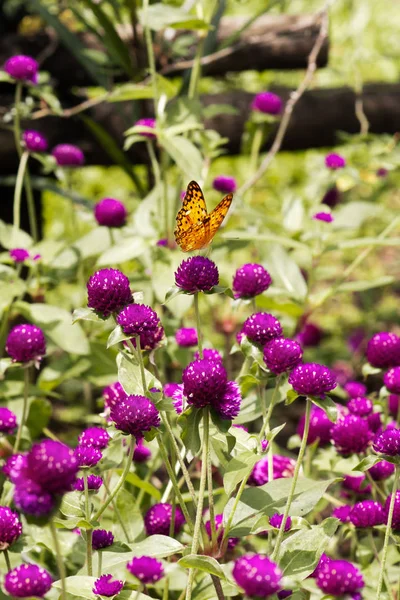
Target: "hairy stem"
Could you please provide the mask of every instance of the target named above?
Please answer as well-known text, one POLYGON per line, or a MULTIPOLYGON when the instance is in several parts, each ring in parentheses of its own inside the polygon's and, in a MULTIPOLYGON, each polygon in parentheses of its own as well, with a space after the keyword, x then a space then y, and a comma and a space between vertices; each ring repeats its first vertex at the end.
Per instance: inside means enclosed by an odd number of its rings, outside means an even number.
POLYGON ((30 371, 29 367, 24 367, 24 387, 23 406, 23 410, 21 420, 18 429, 13 451, 14 454, 18 452, 20 446, 22 431, 26 421, 28 408, 29 389, 30 379, 30 371))
POLYGON ((202 359, 203 357, 203 350, 202 341, 201 326, 199 308, 199 292, 195 292, 194 297, 194 307, 196 319, 196 323, 198 342, 198 346, 199 358, 202 359))
POLYGON ((20 229, 21 211, 21 196, 25 173, 29 156, 29 152, 24 152, 21 157, 18 169, 14 191, 13 216, 13 243, 16 244, 16 237, 20 229))
POLYGON ((380 600, 381 596, 386 564, 390 537, 392 525, 395 502, 396 498, 396 494, 398 487, 399 478, 400 472, 400 466, 396 465, 395 473, 391 495, 391 499, 390 503, 385 534, 384 543, 382 553, 381 565, 378 582, 376 596, 376 600, 380 600))
POLYGON ((11 566, 8 550, 4 548, 3 553, 7 569, 7 571, 10 571, 12 567, 11 566))
POLYGON ((57 531, 53 520, 51 520, 49 525, 54 546, 55 552, 55 556, 60 579, 61 583, 61 599, 66 600, 67 596, 66 579, 66 572, 63 558, 57 534, 57 531))
MULTIPOLYGON (((93 553, 92 544, 92 528, 86 530, 86 546, 87 568, 87 573, 89 576, 93 576, 92 557, 93 553)), ((88 482, 88 478, 87 471, 86 468, 83 472, 84 487, 85 507, 85 517, 87 522, 90 523, 91 519, 91 513, 89 493, 88 482)))

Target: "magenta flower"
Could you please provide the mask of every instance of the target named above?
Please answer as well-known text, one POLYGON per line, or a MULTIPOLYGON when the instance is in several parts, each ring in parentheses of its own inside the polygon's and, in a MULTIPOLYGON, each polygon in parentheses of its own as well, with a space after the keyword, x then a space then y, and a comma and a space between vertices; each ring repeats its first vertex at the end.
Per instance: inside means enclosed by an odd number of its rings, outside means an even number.
POLYGON ((19 519, 17 514, 12 511, 9 507, 5 506, 0 506, 0 550, 5 550, 10 546, 19 538, 22 533, 22 525, 19 519))
POLYGON ((264 361, 269 370, 278 375, 294 368, 301 361, 303 353, 300 345, 294 340, 278 337, 268 342, 264 348, 264 361))
POLYGON ((394 394, 400 394, 400 366, 391 369, 384 374, 384 383, 388 391, 394 394))
POLYGON ((276 593, 281 588, 282 572, 277 565, 266 556, 247 554, 235 560, 232 575, 237 584, 244 590, 245 594, 251 598, 256 597, 260 597, 265 598, 276 593))
POLYGON ((322 203, 330 207, 330 208, 334 208, 340 201, 341 197, 340 192, 337 188, 336 186, 333 187, 327 190, 322 199, 321 202, 322 203))
POLYGON ((131 574, 144 584, 153 584, 160 580, 164 575, 164 569, 162 563, 157 559, 147 556, 140 557, 134 557, 131 561, 127 563, 127 568, 131 574))
POLYGON ((183 411, 184 402, 187 402, 187 398, 185 397, 184 392, 183 384, 177 384, 177 386, 174 390, 172 394, 172 400, 175 410, 177 414, 181 414, 183 411))
POLYGON ((349 516, 350 521, 356 528, 365 528, 372 527, 386 523, 385 522, 385 517, 382 505, 377 502, 370 500, 365 500, 355 504, 349 516))
POLYGON ((114 536, 111 531, 100 529, 95 529, 92 533, 92 547, 94 550, 98 550, 109 547, 113 544, 114 540, 114 536))
POLYGON ((14 326, 8 335, 6 343, 6 352, 12 357, 13 361, 26 363, 32 361, 39 361, 46 354, 46 341, 42 330, 38 326, 27 324, 14 326))
POLYGON ((109 227, 120 228, 126 224, 127 214, 127 209, 123 203, 113 198, 105 198, 96 204, 94 210, 94 215, 96 220, 99 225, 109 227))
POLYGON ((317 325, 310 322, 306 322, 303 326, 299 333, 297 334, 296 338, 302 347, 313 347, 318 346, 322 339, 323 335, 323 330, 317 325))
POLYGON ((348 381, 344 386, 344 390, 346 391, 350 398, 364 397, 365 396, 367 392, 367 388, 366 387, 363 383, 355 381, 348 381))
MULTIPOLYGON (((334 423, 330 420, 322 409, 313 405, 311 409, 309 432, 307 440, 307 445, 313 444, 318 438, 320 447, 330 444, 331 433, 334 423)), ((305 415, 303 415, 300 420, 297 429, 298 435, 302 438, 304 433, 305 419, 305 415)))
POLYGON ((326 393, 334 389, 337 385, 336 379, 332 371, 326 366, 315 363, 307 363, 296 366, 290 374, 288 381, 296 392, 301 395, 307 395, 324 397, 326 393))
POLYGON ((350 514, 352 510, 352 507, 347 505, 343 505, 335 508, 332 513, 332 516, 338 519, 343 523, 347 523, 350 522, 350 514))
POLYGON ((15 55, 8 59, 4 65, 4 69, 7 74, 14 79, 37 84, 39 65, 36 60, 29 56, 23 55, 15 55))
POLYGON ((254 97, 251 107, 253 110, 267 114, 273 115, 277 115, 281 113, 283 104, 281 98, 277 95, 271 92, 261 92, 254 97))
POLYGON ((5 407, 0 407, 0 433, 6 434, 6 435, 14 433, 17 427, 17 417, 12 411, 5 407))
MULTIPOLYGON (((283 519, 284 515, 279 513, 276 513, 269 517, 269 524, 273 527, 277 529, 279 529, 281 526, 283 519)), ((291 517, 289 515, 286 520, 284 531, 287 532, 291 529, 292 523, 291 517)))
POLYGON ((350 413, 357 415, 361 417, 365 417, 371 414, 373 410, 373 404, 371 400, 365 397, 357 397, 351 399, 348 404, 347 407, 350 413))
POLYGON ((77 461, 80 468, 87 468, 95 466, 102 458, 102 453, 97 447, 83 446, 79 446, 74 450, 74 455, 77 461))
POLYGON ((373 479, 376 481, 381 481, 386 479, 390 477, 394 473, 395 469, 395 465, 385 460, 382 460, 377 463, 371 467, 368 471, 373 479))
POLYGON ((19 598, 34 597, 42 598, 50 589, 52 584, 52 579, 50 574, 44 569, 34 564, 22 564, 7 573, 4 580, 4 587, 8 594, 19 598))
POLYGON ((227 374, 225 369, 222 364, 218 361, 213 362, 205 359, 200 359, 192 362, 184 369, 182 377, 184 395, 186 396, 189 404, 192 404, 199 408, 209 405, 213 405, 221 399, 225 391, 227 380, 227 374))
POLYGON ((234 177, 221 175, 214 178, 212 185, 215 190, 226 194, 235 192, 237 188, 237 183, 234 177))
MULTIPOLYGON (((209 348, 204 348, 203 351, 203 359, 206 359, 210 361, 218 361, 222 363, 222 357, 220 353, 215 349, 209 348)), ((194 359, 196 360, 200 359, 200 356, 198 351, 196 351, 194 355, 194 359)))
POLYGON ((383 454, 389 456, 400 456, 400 429, 394 428, 388 428, 376 436, 373 442, 373 449, 376 453, 383 454))
MULTIPOLYGON (((222 540, 224 532, 223 521, 223 514, 216 514, 214 519, 217 538, 218 543, 220 544, 222 540)), ((239 538, 228 538, 228 549, 232 549, 240 542, 239 538)), ((211 527, 211 522, 207 521, 205 524, 205 528, 208 535, 211 541, 212 534, 211 527)))
POLYGON ((152 453, 150 449, 144 445, 142 440, 138 440, 135 449, 134 448, 133 461, 136 463, 143 463, 147 461, 151 457, 152 453))
POLYGON ((189 347, 196 346, 198 342, 197 330, 194 328, 181 328, 176 331, 175 335, 175 339, 177 344, 182 347, 189 347))
MULTIPOLYGON (((292 477, 294 473, 295 461, 289 457, 278 455, 273 455, 273 479, 292 477)), ((259 461, 254 466, 248 481, 250 485, 260 486, 263 485, 269 481, 268 474, 268 457, 266 456, 259 461)))
MULTIPOLYGON (((154 118, 143 118, 138 120, 135 124, 135 126, 147 127, 148 128, 154 129, 156 126, 156 122, 154 118)), ((146 137, 150 139, 154 139, 156 138, 156 134, 149 131, 144 132, 140 133, 141 136, 146 137)))
POLYGON ((329 169, 333 170, 337 170, 345 167, 346 165, 346 161, 344 157, 340 155, 335 153, 330 153, 332 154, 328 154, 325 158, 325 164, 329 169))
POLYGON ((394 394, 390 394, 388 398, 388 406, 389 412, 393 417, 397 417, 398 412, 399 408, 400 399, 400 395, 394 394))
POLYGON ((120 580, 113 580, 113 576, 109 574, 105 574, 98 578, 95 582, 92 591, 96 595, 110 597, 118 594, 122 589, 124 585, 124 582, 120 580))
POLYGON ((228 381, 225 387, 224 393, 220 399, 215 399, 211 405, 222 419, 231 420, 239 415, 242 398, 239 385, 234 381, 228 381))
POLYGON ((102 269, 94 273, 89 279, 87 283, 88 303, 88 307, 94 309, 101 317, 106 318, 111 314, 117 312, 133 300, 129 279, 118 269, 102 269))
MULTIPOLYGON (((103 483, 103 478, 92 474, 87 476, 88 490, 91 491, 98 491, 103 483)), ((78 478, 74 485, 74 490, 80 491, 84 491, 84 478, 78 478)))
POLYGON ((30 152, 35 152, 39 153, 46 152, 47 148, 48 148, 48 144, 47 140, 44 135, 37 131, 33 130, 25 130, 22 137, 26 150, 30 152))
MULTIPOLYGON (((346 475, 342 483, 343 490, 348 490, 352 492, 357 495, 366 495, 371 493, 371 486, 366 484, 366 477, 364 474, 360 476, 354 476, 346 475)), ((349 495, 345 493, 345 495, 349 495)))
POLYGON ((27 477, 47 491, 54 494, 62 494, 71 490, 76 480, 76 475, 79 469, 78 462, 74 455, 74 451, 64 444, 60 442, 51 440, 47 440, 34 444, 27 456, 27 464, 26 473, 27 477))
POLYGON ((83 431, 78 438, 78 442, 80 446, 92 447, 100 449, 104 449, 107 447, 110 440, 111 439, 108 433, 104 428, 95 426, 96 427, 91 427, 83 431))
POLYGON ((363 588, 365 584, 361 573, 356 567, 349 562, 344 560, 330 560, 320 566, 316 578, 316 585, 322 590, 324 594, 328 594, 341 597, 345 594, 352 594, 363 588))
POLYGON ((20 453, 11 455, 6 461, 4 466, 2 470, 5 475, 9 478, 11 482, 15 484, 19 481, 24 478, 24 474, 26 470, 27 466, 27 455, 20 453))
MULTIPOLYGON (((396 491, 395 499, 393 515, 392 522, 392 528, 396 531, 400 531, 400 490, 396 491)), ((384 506, 385 522, 387 522, 391 500, 392 495, 390 494, 387 498, 384 506)))
POLYGON ((355 453, 361 453, 365 451, 371 439, 372 435, 369 429, 368 422, 362 418, 351 413, 350 415, 346 415, 338 420, 332 429, 331 436, 333 442, 338 452, 343 455, 349 455, 355 453))
POLYGON ((189 294, 193 294, 197 292, 205 291, 209 291, 219 283, 219 276, 218 269, 214 262, 207 258, 200 256, 193 256, 186 260, 183 260, 175 273, 175 285, 189 294))
POLYGON ((29 259, 30 258, 30 254, 28 250, 21 248, 14 248, 9 251, 9 255, 12 260, 17 264, 22 263, 29 259))
POLYGON ((272 282, 272 278, 266 269, 262 265, 255 263, 247 263, 240 267, 235 273, 232 286, 235 298, 253 298, 256 296, 261 294, 269 288, 272 282))
POLYGON ((366 355, 368 362, 373 366, 379 368, 389 368, 400 365, 400 338, 393 333, 387 332, 381 332, 374 335, 369 341, 367 346, 366 355))
POLYGON ((160 329, 160 321, 156 312, 148 306, 143 304, 130 304, 120 311, 117 317, 117 322, 121 327, 125 335, 133 336, 139 336, 142 349, 147 347, 158 333, 160 329))
POLYGON ((242 330, 249 340, 262 346, 264 346, 269 341, 282 335, 282 328, 280 322, 272 314, 261 312, 253 314, 247 318, 243 325, 242 330))
MULTIPOLYGON (((153 535, 157 534, 164 535, 169 535, 172 513, 172 505, 167 503, 159 503, 152 506, 147 512, 144 517, 144 523, 147 535, 153 535)), ((186 521, 180 508, 176 506, 175 513, 174 534, 177 535, 186 521)))
POLYGON ((117 404, 111 407, 110 417, 114 422, 116 428, 127 434, 133 435, 137 439, 142 438, 145 432, 149 431, 153 428, 159 427, 160 423, 160 417, 157 409, 147 397, 136 395, 131 395, 117 404))
POLYGON ((328 223, 329 223, 333 222, 334 218, 331 214, 332 213, 324 212, 319 212, 315 214, 314 214, 312 218, 315 220, 322 221, 328 223))
POLYGON ((105 408, 110 409, 114 405, 127 398, 128 395, 126 393, 119 382, 116 382, 104 388, 102 392, 104 400, 105 408))
POLYGON ((58 166, 71 167, 75 167, 84 165, 85 159, 84 154, 80 148, 74 145, 70 144, 60 144, 55 146, 51 154, 55 159, 58 166))

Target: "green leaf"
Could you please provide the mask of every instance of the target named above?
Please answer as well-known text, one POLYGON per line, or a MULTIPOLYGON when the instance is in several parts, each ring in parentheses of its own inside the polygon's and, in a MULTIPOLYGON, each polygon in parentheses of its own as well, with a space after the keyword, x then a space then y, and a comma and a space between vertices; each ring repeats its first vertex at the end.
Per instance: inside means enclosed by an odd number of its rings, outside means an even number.
POLYGON ((85 307, 81 307, 74 310, 72 316, 72 321, 73 325, 76 321, 83 320, 98 322, 103 320, 95 313, 93 309, 85 307))
POLYGON ((203 108, 203 114, 205 119, 210 119, 217 116, 221 114, 228 115, 238 115, 239 113, 238 109, 233 106, 225 104, 211 104, 203 108))
POLYGON ((75 517, 84 518, 83 505, 82 507, 81 496, 78 492, 74 491, 64 495, 62 501, 60 508, 60 512, 66 517, 75 517))
POLYGON ((218 430, 219 431, 225 434, 228 432, 232 424, 232 421, 228 419, 223 419, 215 410, 211 409, 210 413, 212 421, 215 426, 218 430))
POLYGON ((325 398, 323 399, 315 397, 310 397, 312 403, 322 409, 330 420, 334 423, 337 421, 337 408, 336 404, 329 396, 325 396, 325 398))
POLYGON ((379 456, 370 455, 365 457, 352 469, 354 471, 363 472, 369 469, 373 466, 380 462, 382 460, 379 456))
POLYGON ((370 364, 369 363, 365 363, 362 367, 362 373, 364 377, 368 377, 370 375, 376 375, 381 373, 381 369, 376 367, 374 367, 370 364))
POLYGON ((203 411, 194 407, 191 407, 181 414, 178 419, 178 423, 182 430, 181 438, 187 448, 195 455, 198 453, 201 447, 200 424, 203 415, 203 411))
POLYGON ((180 559, 178 563, 181 567, 188 568, 197 569, 204 572, 214 575, 220 578, 225 580, 226 576, 221 566, 216 559, 208 556, 196 555, 187 555, 180 559))
POLYGON ((207 31, 212 27, 203 20, 201 19, 192 18, 188 18, 181 21, 174 22, 170 24, 170 27, 174 29, 184 29, 196 30, 207 31))
POLYGON ((221 238, 229 240, 236 240, 254 242, 269 242, 278 244, 283 247, 299 249, 299 250, 308 251, 308 246, 305 244, 291 238, 277 235, 272 233, 266 233, 260 234, 237 230, 231 230, 228 232, 221 232, 221 238))
POLYGON ((260 456, 250 451, 239 453, 236 457, 233 457, 226 467, 223 479, 223 483, 226 494, 229 496, 240 482, 248 476, 256 463, 260 460, 260 456))
POLYGON ((120 325, 117 325, 112 331, 109 336, 107 342, 107 348, 109 348, 114 345, 119 343, 122 341, 131 339, 131 337, 124 334, 120 325))
POLYGON ((285 402, 285 405, 289 405, 293 403, 299 396, 299 394, 293 389, 289 389, 287 392, 287 398, 285 402))
POLYGON ((120 243, 113 246, 101 254, 97 262, 97 266, 101 267, 120 264, 138 257, 146 250, 146 241, 138 237, 133 237, 130 239, 122 239, 120 243))
POLYGON ((113 90, 106 98, 108 102, 122 102, 134 100, 151 99, 153 96, 153 90, 152 86, 144 86, 139 84, 129 83, 124 84, 115 86, 113 90))
POLYGON ((270 273, 276 287, 281 288, 286 291, 291 298, 303 301, 307 293, 307 285, 299 267, 292 257, 281 245, 274 244, 269 247, 267 256, 264 262, 267 269, 270 273))
POLYGON ((41 434, 44 428, 48 425, 52 412, 52 407, 50 402, 43 398, 36 398, 30 402, 26 426, 28 427, 30 434, 33 439, 38 438, 41 434))
POLYGON ((186 11, 180 8, 158 2, 147 7, 147 10, 142 9, 138 11, 139 19, 140 22, 143 27, 148 27, 155 31, 159 31, 167 27, 172 27, 174 23, 187 23, 188 21, 193 19, 186 11))
MULTIPOLYGON (((134 357, 128 359, 124 353, 120 352, 117 356, 118 380, 121 384, 127 394, 139 395, 143 395, 143 388, 140 368, 139 364, 134 364, 134 357)), ((160 383, 155 379, 154 375, 145 369, 145 377, 147 388, 154 387, 162 387, 160 383)))
POLYGON ((98 226, 73 243, 73 247, 77 249, 82 259, 84 259, 98 256, 110 248, 111 244, 110 233, 109 228, 98 226))
POLYGON ((130 483, 139 489, 143 489, 146 493, 152 497, 158 502, 160 501, 161 495, 160 491, 156 488, 149 482, 142 479, 135 473, 129 473, 126 478, 126 481, 130 483))
POLYGON ((172 286, 167 292, 165 298, 164 304, 167 304, 168 301, 171 300, 179 295, 186 293, 182 289, 177 287, 178 286, 172 286))
MULTIPOLYGON (((67 577, 65 581, 68 594, 80 598, 85 598, 89 600, 93 600, 94 595, 92 589, 96 580, 96 577, 84 576, 71 576, 67 577)), ((53 582, 52 587, 55 587, 57 589, 62 589, 61 582, 60 580, 53 582)))
MULTIPOLYGON (((124 525, 124 530, 122 527, 116 514, 114 514, 113 521, 113 531, 115 538, 124 542, 132 541, 142 535, 144 529, 144 525, 142 511, 135 506, 136 499, 131 492, 123 489, 119 493, 116 498, 117 507, 124 525), (125 531, 128 536, 128 541, 126 538, 125 531)), ((133 474, 131 472, 128 477, 133 474)))
POLYGON ((170 156, 182 172, 185 178, 189 180, 194 179, 196 180, 200 178, 202 166, 202 157, 200 152, 196 146, 189 140, 181 136, 170 136, 172 137, 163 136, 160 141, 165 150, 170 156))
POLYGON ((392 284, 395 280, 395 276, 382 276, 374 279, 354 281, 346 282, 340 285, 337 289, 338 292, 352 292, 365 291, 371 289, 382 287, 392 284))

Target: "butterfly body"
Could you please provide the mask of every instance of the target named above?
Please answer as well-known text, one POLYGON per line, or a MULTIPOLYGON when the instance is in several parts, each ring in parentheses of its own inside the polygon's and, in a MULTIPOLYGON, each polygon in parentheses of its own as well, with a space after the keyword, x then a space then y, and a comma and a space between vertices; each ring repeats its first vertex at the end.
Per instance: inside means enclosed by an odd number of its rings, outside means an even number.
POLYGON ((176 242, 181 248, 185 252, 202 249, 210 243, 223 221, 229 209, 233 198, 232 193, 225 196, 212 212, 208 213, 203 193, 198 183, 194 181, 189 183, 181 208, 177 214, 176 223, 175 238, 176 242))

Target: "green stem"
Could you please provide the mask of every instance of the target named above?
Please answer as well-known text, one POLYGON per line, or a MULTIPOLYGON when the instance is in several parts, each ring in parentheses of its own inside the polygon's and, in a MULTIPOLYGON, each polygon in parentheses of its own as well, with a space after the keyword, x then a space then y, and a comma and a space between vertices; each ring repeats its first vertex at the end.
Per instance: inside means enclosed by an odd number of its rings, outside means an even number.
POLYGON ((400 471, 400 466, 396 465, 395 473, 391 495, 391 499, 390 503, 385 534, 382 556, 380 572, 379 576, 376 596, 376 600, 380 600, 381 596, 387 557, 393 517, 395 503, 398 486, 400 471))
POLYGON ((143 358, 141 348, 140 337, 138 334, 136 337, 135 335, 137 356, 139 364, 141 376, 143 391, 143 393, 146 397, 147 393, 147 386, 143 358))
POLYGON ((259 125, 254 134, 251 147, 250 164, 250 173, 253 174, 255 173, 257 169, 259 156, 262 143, 263 135, 263 126, 259 125))
POLYGON ((169 199, 168 182, 167 176, 168 168, 168 156, 165 151, 161 151, 161 175, 162 187, 163 205, 164 203, 163 209, 164 223, 165 235, 169 244, 171 238, 170 225, 169 199))
MULTIPOLYGON (((260 443, 265 435, 265 433, 270 431, 269 423, 274 409, 281 380, 281 374, 276 377, 275 385, 271 400, 268 409, 264 422, 260 431, 259 438, 260 443)), ((265 392, 265 386, 264 389, 265 392)))
POLYGON ((222 538, 220 546, 220 554, 223 555, 226 550, 228 542, 229 532, 232 527, 232 523, 237 509, 242 495, 246 486, 248 479, 250 475, 251 471, 249 471, 248 475, 243 479, 240 485, 236 496, 224 530, 223 538, 222 538))
POLYGON ((52 519, 49 524, 54 547, 57 566, 61 583, 61 596, 62 600, 66 600, 67 596, 66 579, 66 573, 64 561, 61 550, 59 542, 55 525, 52 519))
POLYGON ((204 37, 197 43, 197 49, 196 54, 194 60, 190 78, 188 94, 188 98, 191 99, 195 98, 198 94, 198 84, 200 79, 201 73, 201 59, 203 55, 204 49, 205 38, 204 37))
MULTIPOLYGON (((207 476, 207 459, 209 451, 209 411, 207 407, 204 411, 204 417, 203 421, 204 425, 203 434, 203 441, 202 462, 200 482, 198 496, 198 500, 195 525, 191 550, 191 554, 197 554, 199 545, 201 526, 203 515, 203 507, 207 476)), ((194 569, 190 569, 186 593, 186 600, 191 600, 195 571, 194 569)))
MULTIPOLYGON (((93 559, 92 536, 92 528, 86 530, 86 545, 87 567, 87 574, 92 577, 93 574, 93 559)), ((91 521, 91 511, 89 494, 87 469, 86 468, 83 472, 84 487, 85 507, 85 518, 88 523, 92 522, 91 521)))
POLYGON ((21 142, 21 138, 20 115, 20 107, 22 95, 22 82, 17 82, 15 92, 15 108, 14 129, 14 133, 15 145, 20 159, 22 154, 21 142))
POLYGON ((15 455, 18 451, 20 446, 22 431, 26 421, 28 406, 29 391, 30 375, 30 371, 29 367, 24 367, 24 389, 23 406, 23 410, 21 420, 18 429, 13 451, 15 455))
POLYGON ((10 561, 9 554, 7 549, 4 549, 3 552, 4 557, 7 569, 7 571, 10 571, 12 569, 10 561))
POLYGON ((218 542, 217 535, 215 520, 215 511, 213 493, 212 463, 211 460, 210 445, 208 445, 207 460, 207 471, 208 493, 209 514, 211 533, 211 544, 213 551, 217 549, 218 542))
POLYGON ((281 525, 278 534, 274 551, 271 558, 276 561, 278 560, 280 548, 285 530, 286 523, 290 510, 294 495, 301 466, 307 444, 310 422, 311 409, 312 403, 307 397, 306 403, 306 407, 304 431, 300 448, 295 468, 291 486, 287 500, 281 525))
POLYGON ((151 77, 153 90, 154 113, 157 117, 158 109, 158 88, 156 74, 156 66, 154 50, 152 38, 151 33, 148 22, 148 18, 149 0, 143 0, 144 28, 145 39, 149 65, 149 69, 151 77))
MULTIPOLYGON (((373 535, 372 529, 368 529, 368 533, 367 536, 370 544, 373 550, 374 555, 375 559, 380 566, 381 563, 379 557, 379 553, 377 549, 373 535)), ((384 582, 388 592, 391 588, 389 580, 386 574, 384 576, 384 582)), ((392 594, 390 594, 391 596, 392 598, 392 594)))
POLYGON ((98 521, 100 517, 104 512, 112 501, 116 496, 122 487, 129 472, 135 447, 135 437, 131 436, 129 452, 128 458, 123 472, 113 491, 111 493, 107 498, 104 503, 99 509, 95 515, 93 520, 98 521))
POLYGON ((37 222, 36 211, 34 201, 30 176, 28 168, 27 168, 25 173, 25 177, 24 184, 27 202, 30 230, 34 243, 37 243, 39 239, 37 226, 37 222))
POLYGON ((202 341, 201 326, 199 308, 199 292, 195 292, 194 297, 194 306, 196 319, 196 323, 198 342, 198 346, 199 358, 202 359, 203 357, 203 350, 202 341))
POLYGON ((100 551, 98 551, 98 578, 100 578, 102 574, 102 563, 103 553, 100 551))
MULTIPOLYGON (((116 516, 118 521, 125 536, 127 543, 130 543, 130 539, 126 528, 116 502, 114 498, 113 498, 111 502, 116 516)), ((106 490, 109 495, 110 493, 110 489, 105 479, 104 479, 103 483, 106 490)))
POLYGON ((16 244, 16 238, 17 234, 20 229, 21 207, 21 195, 27 163, 29 158, 29 152, 24 152, 21 156, 17 174, 14 192, 13 215, 13 243, 16 244))
POLYGON ((190 494, 192 498, 195 508, 196 506, 196 496, 194 487, 191 480, 190 475, 187 468, 185 464, 173 432, 172 427, 169 421, 168 415, 160 412, 163 423, 168 432, 176 454, 180 466, 186 483, 190 494))

